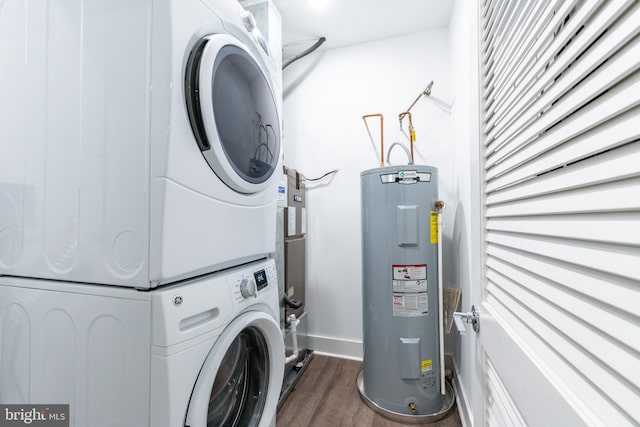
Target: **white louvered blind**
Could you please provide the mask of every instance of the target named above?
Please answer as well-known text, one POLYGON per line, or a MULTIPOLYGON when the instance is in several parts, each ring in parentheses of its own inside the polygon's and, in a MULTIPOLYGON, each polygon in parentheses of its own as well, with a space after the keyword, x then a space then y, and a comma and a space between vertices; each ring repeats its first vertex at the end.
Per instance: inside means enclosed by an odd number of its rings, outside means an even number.
MULTIPOLYGON (((507 0, 485 0, 480 9, 482 106, 486 241, 484 302, 532 358, 589 425, 640 425, 640 206, 640 1, 564 0, 525 1, 507 0)), ((499 388, 491 388, 500 381, 487 377, 488 396, 505 395, 499 388)))
POLYGON ((516 406, 512 400, 506 388, 500 379, 492 364, 488 361, 485 361, 486 379, 488 386, 486 425, 493 425, 515 427, 527 426, 520 413, 516 410, 516 406))

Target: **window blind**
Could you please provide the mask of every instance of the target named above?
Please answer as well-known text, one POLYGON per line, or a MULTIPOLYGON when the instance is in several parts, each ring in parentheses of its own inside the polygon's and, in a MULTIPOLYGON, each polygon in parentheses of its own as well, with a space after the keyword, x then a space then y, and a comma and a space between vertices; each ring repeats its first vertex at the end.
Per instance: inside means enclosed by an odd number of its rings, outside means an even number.
MULTIPOLYGON (((485 280, 484 299, 495 315, 527 350, 574 407, 580 408, 588 425, 638 425, 640 420, 640 202, 640 1, 562 0, 530 1, 486 0, 480 8, 481 113, 484 162, 485 280)), ((487 396, 505 396, 495 370, 487 372, 487 396)))

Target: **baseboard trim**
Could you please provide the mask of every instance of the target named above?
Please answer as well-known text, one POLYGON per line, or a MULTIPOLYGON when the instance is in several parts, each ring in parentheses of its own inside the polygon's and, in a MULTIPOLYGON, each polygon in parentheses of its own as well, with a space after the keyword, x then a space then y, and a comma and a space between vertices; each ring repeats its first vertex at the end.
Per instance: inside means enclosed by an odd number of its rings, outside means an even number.
POLYGON ((358 360, 362 361, 363 355, 363 345, 361 341, 346 340, 337 338, 309 335, 307 337, 310 350, 312 348, 316 354, 354 360, 358 360))
POLYGON ((452 382, 454 390, 456 396, 457 408, 461 422, 462 427, 473 427, 473 422, 471 417, 472 411, 468 397, 464 387, 460 381, 460 372, 454 357, 448 355, 448 361, 453 368, 454 373, 452 382))

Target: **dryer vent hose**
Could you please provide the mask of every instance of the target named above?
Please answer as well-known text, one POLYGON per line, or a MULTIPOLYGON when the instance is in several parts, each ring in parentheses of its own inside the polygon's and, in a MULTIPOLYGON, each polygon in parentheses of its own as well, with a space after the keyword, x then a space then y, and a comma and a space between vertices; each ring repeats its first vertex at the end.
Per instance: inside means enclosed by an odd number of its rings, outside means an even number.
POLYGON ((294 62, 306 56, 311 53, 317 49, 326 41, 326 37, 320 37, 311 47, 300 53, 284 61, 282 67, 283 70, 294 62))

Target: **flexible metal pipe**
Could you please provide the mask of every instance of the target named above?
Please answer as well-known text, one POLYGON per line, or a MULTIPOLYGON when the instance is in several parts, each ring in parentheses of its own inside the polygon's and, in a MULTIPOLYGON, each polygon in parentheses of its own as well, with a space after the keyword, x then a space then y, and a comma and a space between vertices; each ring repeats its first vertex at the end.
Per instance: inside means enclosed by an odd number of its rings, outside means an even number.
POLYGON ((391 165, 390 160, 389 162, 390 156, 390 154, 392 150, 395 146, 399 146, 404 150, 406 155, 407 155, 408 164, 411 165, 413 164, 413 158, 409 151, 405 145, 399 142, 393 142, 387 151, 387 158, 390 165, 391 165))

